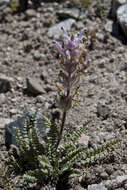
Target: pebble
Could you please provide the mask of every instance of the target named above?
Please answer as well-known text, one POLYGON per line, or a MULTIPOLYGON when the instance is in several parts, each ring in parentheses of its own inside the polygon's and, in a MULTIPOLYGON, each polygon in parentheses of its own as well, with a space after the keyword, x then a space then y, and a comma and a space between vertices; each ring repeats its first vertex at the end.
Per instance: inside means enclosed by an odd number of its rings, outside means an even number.
POLYGON ((113 30, 113 21, 110 20, 109 19, 105 25, 105 29, 106 31, 111 33, 113 30))
POLYGON ((7 118, 0 118, 0 130, 1 130, 5 129, 5 125, 13 121, 11 120, 13 119, 7 118))
POLYGON ((5 76, 7 75, 1 74, 0 77, 0 93, 5 93, 11 90, 12 86, 11 88, 12 84, 11 84, 13 81, 13 79, 9 77, 5 76))
POLYGON ((88 136, 84 134, 79 138, 78 143, 84 145, 86 148, 88 146, 89 140, 89 136, 88 136))
POLYGON ((30 95, 35 95, 44 94, 45 92, 41 85, 41 81, 39 79, 33 78, 26 78, 27 89, 28 93, 32 94, 30 95))
POLYGON ((127 4, 120 6, 117 11, 117 18, 118 22, 120 25, 122 29, 125 36, 127 37, 127 4))
POLYGON ((67 31, 71 29, 72 25, 76 22, 75 20, 70 18, 71 19, 66 19, 66 20, 59 23, 55 25, 50 28, 49 29, 48 33, 46 34, 51 38, 59 39, 60 36, 63 35, 63 30, 62 32, 61 27, 62 27, 66 28, 64 29, 67 30, 67 31))
POLYGON ((36 11, 33 9, 28 9, 26 12, 26 16, 29 18, 36 17, 36 11))
POLYGON ((6 97, 3 93, 1 94, 0 95, 0 104, 2 104, 6 102, 6 97))
POLYGON ((63 19, 61 20, 71 18, 78 19, 80 14, 80 10, 77 8, 63 8, 58 10, 57 9, 56 14, 57 14, 59 18, 63 19))
POLYGON ((104 185, 100 184, 93 184, 88 186, 88 190, 108 190, 104 185))
POLYGON ((102 119, 107 119, 109 115, 110 112, 108 106, 104 105, 100 103, 98 103, 97 106, 97 114, 98 116, 104 118, 102 119))
POLYGON ((124 176, 117 176, 116 179, 116 183, 119 185, 117 186, 122 186, 126 181, 127 183, 127 175, 122 175, 124 176))

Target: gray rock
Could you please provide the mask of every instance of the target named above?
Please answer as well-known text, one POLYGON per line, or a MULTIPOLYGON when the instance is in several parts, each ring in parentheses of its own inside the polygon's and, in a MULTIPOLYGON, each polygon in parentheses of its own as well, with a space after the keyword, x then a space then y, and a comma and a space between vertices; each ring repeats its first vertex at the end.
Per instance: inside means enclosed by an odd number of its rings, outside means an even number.
POLYGON ((112 0, 111 14, 111 17, 114 18, 117 16, 117 9, 122 5, 126 3, 127 3, 127 0, 112 0))
POLYGON ((57 24, 49 29, 48 33, 47 33, 49 37, 51 37, 57 39, 63 34, 62 29, 61 31, 61 27, 64 27, 67 31, 68 29, 69 31, 72 26, 76 21, 73 19, 68 19, 64 21, 63 21, 58 24, 57 24))
POLYGON ((127 183, 127 175, 122 175, 124 176, 117 176, 116 178, 116 182, 119 187, 122 186, 126 181, 127 183))
POLYGON ((113 30, 113 21, 112 20, 108 20, 106 24, 105 25, 105 29, 106 31, 111 33, 113 30))
POLYGON ((41 81, 39 79, 33 78, 26 78, 27 90, 27 92, 33 95, 35 95, 44 94, 45 92, 41 85, 41 81))
POLYGON ((0 118, 0 130, 4 130, 5 129, 5 125, 6 125, 11 122, 12 122, 12 120, 8 118, 0 118))
POLYGON ((89 136, 88 136, 84 134, 79 138, 78 143, 86 146, 87 148, 89 141, 89 136))
POLYGON ((33 9, 28 9, 26 12, 27 17, 29 18, 36 17, 36 11, 33 9))
POLYGON ((104 180, 106 180, 108 178, 108 174, 106 172, 102 172, 101 174, 100 172, 100 177, 104 180))
POLYGON ((75 190, 86 190, 84 188, 78 185, 76 185, 75 188, 75 190))
POLYGON ((89 185, 88 188, 88 190, 109 190, 102 184, 92 184, 94 185, 89 185))
POLYGON ((34 51, 33 57, 35 61, 38 61, 42 59, 44 57, 42 57, 40 52, 38 51, 34 51))
POLYGON ((108 180, 104 181, 104 184, 106 188, 111 189, 113 186, 113 181, 111 180, 108 180))
POLYGON ((98 40, 103 42, 104 40, 104 34, 100 33, 97 32, 96 35, 96 37, 98 40))
MULTIPOLYGON (((10 123, 5 126, 5 144, 8 150, 11 144, 12 144, 16 146, 18 146, 16 139, 16 136, 14 127, 18 128, 21 132, 23 136, 23 132, 26 119, 28 119, 28 123, 31 124, 31 120, 34 114, 34 112, 30 111, 26 113, 21 117, 15 121, 10 123)), ((36 122, 35 126, 37 131, 37 134, 40 139, 40 140, 44 138, 44 136, 45 138, 48 131, 48 129, 45 124, 43 120, 43 115, 42 115, 39 113, 37 113, 36 118, 35 117, 36 121, 36 122)))
POLYGON ((127 37, 127 4, 120 6, 117 11, 117 18, 118 22, 120 25, 123 31, 125 36, 127 37))
POLYGON ((0 93, 0 104, 1 104, 5 103, 6 99, 6 96, 2 93, 1 95, 0 93))
POLYGON ((109 115, 109 108, 107 106, 100 103, 98 103, 97 108, 97 114, 100 118, 100 116, 104 118, 102 119, 107 119, 109 115))
POLYGON ((63 8, 58 10, 57 9, 56 14, 60 17, 58 18, 65 19, 71 18, 78 19, 79 18, 80 12, 78 8, 63 8))
POLYGON ((1 74, 0 77, 0 93, 5 93, 10 90, 11 90, 11 82, 13 82, 13 79, 9 77, 8 77, 5 75, 1 74))

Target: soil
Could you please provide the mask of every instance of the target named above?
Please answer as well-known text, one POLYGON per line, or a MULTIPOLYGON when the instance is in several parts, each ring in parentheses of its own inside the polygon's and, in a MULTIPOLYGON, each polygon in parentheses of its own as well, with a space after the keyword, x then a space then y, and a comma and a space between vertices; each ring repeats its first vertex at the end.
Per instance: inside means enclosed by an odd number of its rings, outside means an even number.
MULTIPOLYGON (((127 55, 126 40, 120 28, 117 30, 111 32, 107 31, 107 23, 117 26, 116 22, 111 20, 109 14, 111 7, 111 1, 104 0, 97 3, 93 0, 91 4, 87 8, 79 3, 69 3, 69 1, 61 2, 41 2, 36 8, 30 1, 28 9, 33 13, 14 13, 10 8, 6 7, 0 14, 0 73, 12 78, 12 89, 4 94, 5 100, 0 106, 0 118, 8 118, 14 120, 28 110, 38 108, 39 111, 48 117, 56 108, 54 101, 57 93, 56 82, 57 76, 60 68, 59 64, 60 60, 57 51, 52 42, 54 38, 50 38, 47 34, 50 27, 61 21, 56 14, 57 9, 65 7, 74 7, 79 8, 83 15, 80 19, 78 19, 69 32, 72 33, 78 33, 84 26, 96 31, 97 35, 97 39, 93 48, 88 47, 88 54, 87 58, 88 62, 88 67, 83 73, 79 92, 80 104, 77 104, 68 114, 66 124, 69 124, 74 129, 80 126, 90 119, 92 122, 86 130, 86 135, 89 136, 89 148, 95 147, 112 139, 117 138, 121 140, 121 148, 112 153, 112 155, 106 156, 102 163, 96 164, 85 170, 84 176, 77 182, 82 188, 87 189, 88 185, 102 183, 107 180, 111 180, 116 179, 117 176, 127 175, 127 89, 127 55), (26 77, 36 78, 41 80, 41 84, 44 91, 43 95, 34 96, 31 94, 26 93, 26 77), (98 5, 103 5, 104 9, 98 8, 98 5)), ((3 142, 4 140, 4 136, 2 132, 1 137, 1 151, 6 150, 3 142)), ((118 187, 112 189, 115 190, 126 189, 127 185, 125 183, 118 187)))

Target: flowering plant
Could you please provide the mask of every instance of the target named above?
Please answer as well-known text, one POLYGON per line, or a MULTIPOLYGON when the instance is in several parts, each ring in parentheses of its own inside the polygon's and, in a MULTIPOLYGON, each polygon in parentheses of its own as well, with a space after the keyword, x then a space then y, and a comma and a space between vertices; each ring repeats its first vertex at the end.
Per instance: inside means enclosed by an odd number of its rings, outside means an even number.
POLYGON ((87 165, 93 162, 107 151, 108 152, 114 145, 118 144, 118 140, 111 141, 102 146, 95 149, 90 150, 83 146, 79 146, 77 142, 78 140, 84 132, 86 127, 90 121, 86 122, 83 126, 74 131, 72 135, 70 131, 67 131, 65 127, 64 129, 66 118, 67 113, 72 106, 73 101, 78 102, 77 98, 74 97, 78 95, 79 86, 80 87, 79 83, 82 70, 86 67, 86 59, 87 51, 84 47, 84 45, 82 42, 84 33, 87 31, 84 29, 78 34, 74 36, 68 36, 64 28, 62 28, 65 40, 63 46, 58 43, 59 42, 54 41, 57 48, 61 55, 61 59, 60 64, 61 68, 59 74, 58 73, 59 82, 57 86, 58 88, 58 93, 57 102, 60 109, 62 110, 63 114, 61 122, 61 126, 59 127, 55 119, 49 120, 45 116, 44 119, 45 123, 49 129, 47 136, 42 142, 40 142, 36 131, 36 112, 32 118, 30 126, 26 120, 24 128, 24 137, 22 134, 17 128, 16 133, 18 146, 18 150, 16 156, 10 155, 7 163, 8 165, 8 170, 14 173, 21 171, 22 177, 19 183, 24 186, 43 185, 47 184, 55 185, 57 189, 66 189, 65 185, 69 178, 81 175, 81 169, 87 165), (63 144, 60 144, 62 139, 63 144))
POLYGON ((62 123, 58 140, 58 146, 62 135, 63 130, 67 111, 72 107, 72 103, 73 101, 78 102, 78 99, 74 97, 77 96, 80 85, 79 84, 80 80, 81 72, 85 67, 86 69, 86 59, 87 51, 84 47, 83 40, 84 35, 86 32, 87 31, 85 27, 80 33, 76 35, 68 36, 68 35, 65 29, 62 27, 61 29, 63 30, 64 37, 64 41, 65 40, 62 48, 61 44, 56 41, 54 41, 55 44, 58 50, 61 55, 61 59, 60 63, 61 69, 58 76, 59 78, 59 84, 62 86, 58 86, 57 84, 58 91, 59 97, 58 95, 57 102, 60 108, 61 108, 63 112, 63 116, 62 123))

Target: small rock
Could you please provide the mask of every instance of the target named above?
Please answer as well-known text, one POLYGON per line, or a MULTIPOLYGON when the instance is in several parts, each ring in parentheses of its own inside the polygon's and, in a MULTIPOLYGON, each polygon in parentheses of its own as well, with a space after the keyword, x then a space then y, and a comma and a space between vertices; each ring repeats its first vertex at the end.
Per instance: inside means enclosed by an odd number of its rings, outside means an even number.
POLYGON ((51 104, 47 102, 46 101, 44 107, 47 109, 51 108, 51 104))
MULTIPOLYGON (((11 144, 12 144, 16 146, 17 146, 16 136, 14 127, 18 128, 21 132, 22 136, 23 134, 23 132, 26 119, 28 119, 28 123, 31 124, 31 120, 34 115, 34 112, 30 111, 26 113, 21 117, 15 121, 10 123, 5 126, 5 144, 8 150, 11 144)), ((46 135, 48 131, 48 130, 43 120, 43 115, 42 115, 39 113, 37 113, 36 118, 35 117, 36 121, 35 127, 36 125, 37 134, 40 139, 44 139, 42 138, 46 137, 46 135)))
POLYGON ((86 190, 84 188, 78 185, 76 185, 75 188, 75 190, 86 190))
POLYGON ((104 181, 104 184, 106 188, 111 189, 113 188, 111 187, 113 187, 115 183, 111 180, 108 180, 104 181))
POLYGON ((57 24, 49 29, 48 34, 48 36, 53 38, 58 39, 63 33, 61 29, 62 26, 63 28, 64 26, 65 30, 70 30, 70 29, 72 26, 76 21, 73 19, 66 19, 66 20, 61 22, 58 24, 57 24))
POLYGON ((124 186, 124 190, 127 190, 127 182, 124 186))
POLYGON ((124 185, 125 182, 127 182, 127 175, 122 175, 124 176, 117 176, 116 178, 116 182, 119 187, 122 187, 120 186, 124 185))
POLYGON ((44 103, 45 102, 45 98, 42 96, 40 95, 36 97, 36 102, 39 103, 44 103))
POLYGON ((99 41, 103 42, 104 40, 104 34, 96 32, 98 33, 96 33, 96 37, 99 41))
POLYGON ((113 30, 113 21, 110 20, 109 19, 105 25, 105 29, 106 31, 111 33, 113 30))
POLYGON ((88 136, 84 134, 79 138, 78 143, 83 145, 87 147, 89 142, 89 136, 88 136))
POLYGON ((11 116, 14 115, 18 113, 18 110, 14 108, 9 110, 11 116))
POLYGON ((127 4, 120 6, 117 11, 117 18, 118 22, 120 25, 122 29, 125 36, 127 37, 127 4))
POLYGON ((6 99, 5 95, 3 93, 1 94, 0 95, 0 104, 1 104, 5 103, 6 99))
POLYGON ((5 125, 11 122, 12 122, 12 120, 8 118, 0 118, 0 130, 1 130, 5 129, 5 125))
POLYGON ((114 18, 116 17, 116 13, 119 7, 124 4, 127 3, 127 0, 112 0, 111 14, 111 17, 114 18))
POLYGON ((35 95, 44 94, 45 92, 41 85, 41 81, 39 79, 33 78, 26 78, 27 89, 28 93, 33 94, 31 95, 35 95))
POLYGON ((63 8, 58 10, 57 9, 56 13, 59 17, 61 19, 66 19, 71 18, 78 19, 80 14, 80 10, 77 8, 63 8))
POLYGON ((28 9, 26 12, 26 16, 29 18, 36 17, 36 11, 32 9, 28 9))
POLYGON ((45 88, 44 88, 47 93, 53 90, 53 87, 49 84, 47 84, 45 88))
POLYGON ((108 178, 108 174, 106 172, 102 172, 101 174, 100 172, 100 177, 104 180, 106 180, 108 178))
POLYGON ((97 108, 97 114, 100 118, 100 115, 103 119, 107 119, 109 115, 109 108, 105 105, 98 103, 97 108))
POLYGON ((5 93, 10 90, 11 90, 11 82, 14 80, 12 78, 8 77, 5 75, 1 74, 0 77, 0 93, 5 93))
POLYGON ((47 81, 48 77, 48 73, 46 71, 42 71, 41 75, 40 76, 41 79, 45 81, 47 81))
POLYGON ((89 185, 88 188, 88 190, 108 190, 104 185, 100 184, 92 184, 94 185, 89 185))
POLYGON ((33 57, 35 61, 39 61, 43 59, 43 57, 39 51, 34 51, 34 53, 33 57))

